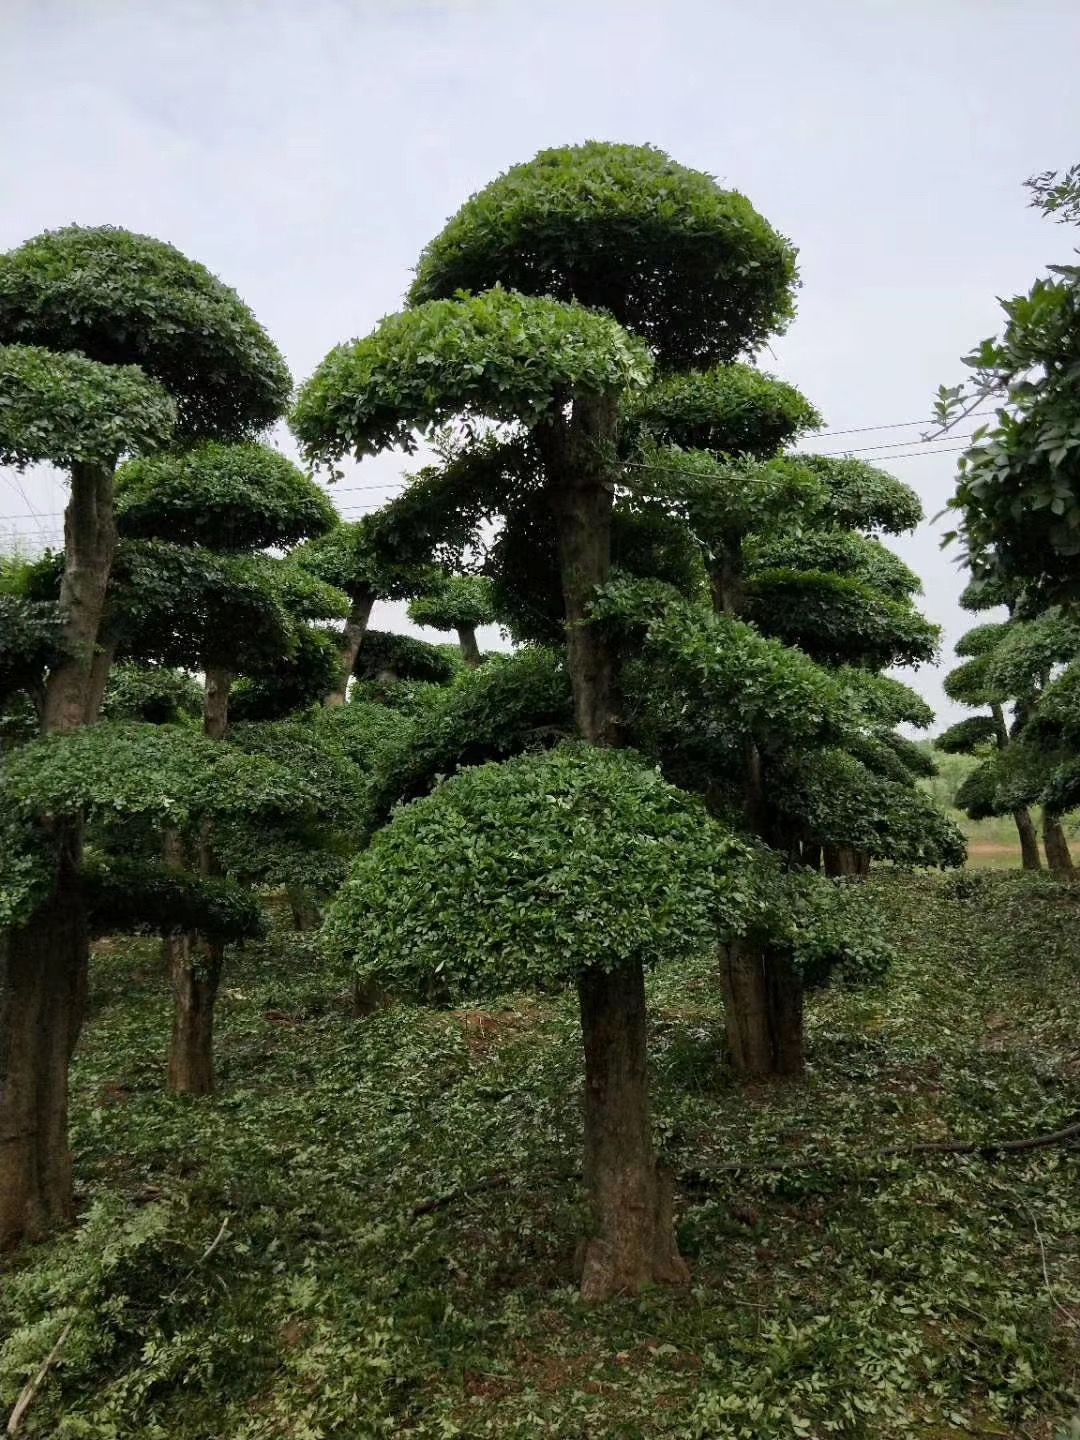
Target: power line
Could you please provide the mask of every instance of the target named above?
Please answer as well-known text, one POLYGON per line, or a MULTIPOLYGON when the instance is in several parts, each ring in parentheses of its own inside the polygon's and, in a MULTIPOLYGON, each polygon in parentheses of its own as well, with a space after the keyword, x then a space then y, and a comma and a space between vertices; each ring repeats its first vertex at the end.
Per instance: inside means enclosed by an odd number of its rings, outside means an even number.
MULTIPOLYGON (((818 432, 815 438, 828 438, 848 434, 864 433, 912 427, 918 425, 925 425, 929 423, 927 417, 924 416, 916 420, 901 422, 892 422, 885 424, 861 426, 835 430, 818 432)), ((996 413, 993 409, 981 411, 975 410, 964 418, 975 418, 996 413)))
MULTIPOLYGON (((903 440, 867 446, 820 452, 797 452, 789 458, 811 455, 834 458, 858 454, 870 454, 872 458, 902 459, 929 454, 950 454, 967 449, 966 445, 943 446, 934 441, 903 440), (885 456, 885 452, 903 451, 905 453, 885 456), (918 448, 905 449, 910 445, 918 448)), ((352 486, 328 486, 325 491, 331 499, 343 495, 380 492, 389 496, 400 493, 411 483, 408 478, 397 482, 352 486)), ((0 521, 18 521, 30 518, 37 520, 61 520, 65 512, 61 510, 48 512, 34 510, 21 486, 17 486, 30 511, 30 515, 16 514, 0 515, 0 521)), ((925 421, 911 421, 878 426, 855 427, 847 431, 822 432, 817 438, 853 433, 899 428, 925 421)), ((668 473, 681 473, 680 467, 651 465, 641 462, 623 461, 621 467, 668 473)), ((371 513, 382 506, 340 506, 341 513, 371 513)), ((27 533, 44 532, 63 527, 36 526, 27 528, 27 533)), ((946 434, 939 439, 970 440, 972 435, 955 436, 946 434)))

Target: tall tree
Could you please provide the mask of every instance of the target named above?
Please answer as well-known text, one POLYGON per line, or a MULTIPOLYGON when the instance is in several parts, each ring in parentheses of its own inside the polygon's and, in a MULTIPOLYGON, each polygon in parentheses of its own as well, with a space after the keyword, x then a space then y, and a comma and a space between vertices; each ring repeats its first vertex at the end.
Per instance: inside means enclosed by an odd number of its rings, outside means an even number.
MULTIPOLYGON (((653 354, 660 369, 727 362, 758 347, 791 317, 795 252, 742 197, 650 148, 595 143, 549 151, 501 176, 466 203, 421 256, 407 311, 384 321, 369 338, 332 352, 302 391, 292 422, 310 458, 332 462, 349 450, 359 455, 395 444, 412 447, 415 432, 457 420, 503 423, 525 437, 541 465, 522 486, 541 490, 554 522, 568 664, 578 735, 601 747, 620 738, 613 655, 602 630, 589 619, 593 597, 609 576, 620 406, 650 380, 653 354)), ((629 1045, 644 1054, 641 963, 618 977, 594 966, 580 982, 587 1093, 596 1106, 585 1170, 608 1277, 595 1288, 613 1293, 623 1275, 647 1278, 650 1255, 669 1254, 674 1244, 658 1195, 646 1109, 619 1092, 619 1053, 629 1045), (629 1222, 631 1213, 652 1217, 645 1228, 629 1222)))
MULTIPOLYGON (((344 598, 290 561, 263 552, 330 531, 338 517, 326 495, 287 458, 259 444, 203 442, 183 452, 130 462, 117 475, 117 508, 121 532, 126 538, 109 604, 108 642, 102 649, 160 665, 202 672, 204 679, 203 730, 207 737, 220 742, 228 730, 231 689, 239 673, 256 676, 296 651, 309 620, 337 618, 345 609, 344 598)), ((170 941, 170 968, 174 1004, 168 1075, 173 1093, 208 1094, 214 1090, 213 1019, 225 954, 220 937, 194 935, 170 941)), ((222 871, 210 829, 200 836, 196 856, 173 852, 173 864, 209 875, 222 871)))
POLYGON ((408 608, 408 616, 414 623, 443 631, 455 631, 464 662, 473 669, 484 662, 476 637, 477 628, 495 623, 496 617, 491 594, 491 583, 486 577, 477 575, 444 575, 437 572, 431 577, 427 589, 411 601, 408 608))
MULTIPOLYGON (((0 258, 0 383, 9 403, 3 407, 1 458, 19 463, 45 458, 68 468, 72 487, 65 515, 65 567, 59 596, 66 653, 48 673, 43 702, 44 731, 70 734, 87 720, 91 672, 115 545, 112 474, 120 456, 150 451, 177 437, 256 434, 279 417, 289 394, 290 378, 280 355, 235 293, 171 246, 120 230, 71 228, 39 236, 0 258)), ((32 915, 23 915, 7 936, 7 1070, 0 1107, 0 1249, 41 1233, 72 1214, 72 1180, 67 1138, 67 1068, 80 1029, 88 954, 88 920, 80 883, 81 831, 77 817, 67 816, 55 826, 53 887, 32 915)))

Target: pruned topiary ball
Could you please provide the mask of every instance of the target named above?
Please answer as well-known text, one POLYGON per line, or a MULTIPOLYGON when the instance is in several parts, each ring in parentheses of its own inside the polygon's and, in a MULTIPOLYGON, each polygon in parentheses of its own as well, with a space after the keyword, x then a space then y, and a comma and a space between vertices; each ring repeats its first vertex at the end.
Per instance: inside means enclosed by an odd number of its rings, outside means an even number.
POLYGON ((792 292, 796 282, 795 250, 737 191, 725 190, 708 174, 682 166, 655 147, 595 142, 547 150, 505 172, 468 200, 422 253, 410 295, 412 304, 503 284, 508 289, 604 309, 651 345, 665 369, 710 364, 758 349, 768 335, 784 329, 793 312, 792 292))
POLYGON ((572 981, 588 967, 651 966, 700 954, 723 932, 743 928, 756 901, 749 846, 708 816, 701 800, 673 787, 634 752, 574 744, 462 771, 430 794, 399 810, 356 861, 348 882, 328 915, 323 936, 330 959, 397 993, 427 994, 433 982, 449 997, 479 996, 532 987, 546 989, 572 981))

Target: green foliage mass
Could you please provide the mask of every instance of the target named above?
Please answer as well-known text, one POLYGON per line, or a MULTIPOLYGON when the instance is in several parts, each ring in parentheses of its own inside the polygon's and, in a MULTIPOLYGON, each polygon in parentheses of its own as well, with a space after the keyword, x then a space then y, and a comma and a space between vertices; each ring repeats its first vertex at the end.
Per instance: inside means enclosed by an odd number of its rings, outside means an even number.
MULTIPOLYGON (((507 511, 500 533, 487 549, 483 568, 494 584, 493 601, 498 618, 517 643, 548 646, 565 644, 565 615, 554 519, 545 495, 529 494, 507 511)), ((702 592, 706 579, 698 548, 684 524, 658 503, 631 498, 618 500, 612 513, 610 544, 613 575, 661 580, 689 598, 702 592)))
POLYGON ((358 457, 394 446, 415 450, 417 431, 425 433, 461 415, 532 425, 576 394, 621 394, 644 386, 650 378, 651 362, 647 348, 606 315, 546 298, 531 298, 497 288, 479 296, 430 302, 384 319, 369 337, 332 350, 301 390, 290 422, 310 462, 336 461, 350 451, 358 457))
POLYGON ((1030 621, 1013 621, 1004 630, 998 642, 987 655, 987 681, 994 690, 1010 698, 1024 698, 1043 688, 1055 668, 1074 659, 1080 652, 1080 625, 1067 614, 1051 610, 1030 621))
POLYGON ((124 638, 122 649, 142 660, 163 665, 195 669, 218 663, 236 672, 256 672, 295 652, 306 621, 343 618, 349 608, 346 596, 322 583, 299 565, 262 554, 232 554, 150 540, 125 542, 118 549, 110 598, 112 620, 124 638))
POLYGON ((9 751, 0 767, 0 815, 4 816, 0 839, 0 928, 23 921, 46 896, 54 883, 53 823, 59 818, 80 816, 100 839, 136 840, 166 828, 191 833, 205 820, 238 817, 270 824, 284 817, 296 819, 313 810, 316 797, 304 777, 290 773, 266 757, 246 755, 207 739, 192 727, 105 721, 73 732, 32 740, 9 751))
MULTIPOLYGON (((39 345, 53 351, 73 352, 111 367, 136 366, 163 386, 176 401, 181 435, 239 439, 265 430, 284 413, 292 382, 280 353, 233 290, 167 243, 115 227, 71 227, 42 234, 0 257, 0 345, 39 345)), ((153 449, 155 445, 125 443, 114 452, 153 449)))
POLYGON ((250 885, 273 888, 305 889, 317 895, 329 895, 344 881, 362 796, 364 773, 329 727, 296 720, 230 725, 226 743, 246 755, 270 760, 288 774, 301 777, 310 794, 307 806, 295 814, 272 818, 235 816, 216 823, 214 833, 215 856, 232 879, 250 885))
POLYGON ((642 657, 626 666, 627 719, 634 736, 649 737, 644 747, 651 753, 674 749, 714 757, 717 762, 740 755, 747 738, 768 750, 834 742, 858 714, 840 681, 799 651, 763 635, 752 625, 728 616, 716 616, 708 606, 666 599, 649 615, 649 597, 639 583, 616 581, 604 588, 596 610, 603 616, 646 622, 642 657))
POLYGON ((1049 600, 1076 598, 1075 559, 1080 550, 1080 489, 1077 482, 1080 447, 1080 407, 1077 403, 1075 377, 1079 356, 1077 315, 1080 311, 1080 265, 1050 266, 1050 274, 1037 280, 1027 294, 1001 301, 1006 323, 999 339, 987 339, 965 360, 980 391, 1001 397, 994 420, 979 428, 962 459, 954 506, 962 512, 962 526, 969 553, 977 558, 977 566, 1038 586, 1049 600))
POLYGON ((423 681, 436 684, 444 684, 452 680, 455 672, 453 663, 439 648, 415 637, 397 633, 369 629, 365 633, 353 670, 358 679, 377 679, 382 672, 391 672, 397 679, 423 681))
POLYGON ((29 601, 0 591, 0 701, 6 700, 15 693, 40 681, 48 667, 55 665, 66 653, 62 632, 62 620, 55 603, 29 601))
POLYGON ((974 658, 984 654, 996 647, 1005 634, 1008 622, 986 623, 973 627, 960 637, 954 647, 956 654, 964 658, 974 658))
POLYGON ((711 452, 728 456, 772 457, 795 438, 822 425, 821 417, 796 388, 746 364, 729 364, 702 371, 679 371, 663 376, 628 403, 625 423, 630 435, 643 430, 656 445, 711 452))
POLYGON ((257 673, 241 676, 234 684, 230 693, 229 716, 238 721, 265 721, 281 719, 317 705, 340 684, 343 668, 340 650, 340 638, 336 631, 320 629, 305 624, 294 628, 288 652, 259 662, 257 673))
POLYGON ((180 545, 203 545, 219 552, 289 546, 299 540, 331 530, 338 516, 327 495, 286 457, 264 445, 208 442, 176 454, 161 454, 133 460, 120 469, 116 477, 116 507, 119 532, 132 538, 161 539, 180 545))
POLYGON ((201 719, 203 710, 203 689, 192 676, 182 671, 162 666, 147 666, 121 662, 111 668, 102 706, 102 717, 107 720, 135 720, 158 724, 168 724, 201 719))
POLYGON ((757 923, 757 931, 771 949, 785 951, 806 988, 814 991, 836 977, 851 987, 875 984, 883 979, 896 959, 896 949, 887 937, 880 913, 861 885, 829 880, 806 870, 784 870, 776 865, 768 875, 765 913, 757 923))
POLYGON ((644 490, 672 505, 676 513, 683 517, 706 556, 712 559, 728 544, 750 532, 769 533, 774 526, 790 527, 803 518, 819 513, 828 500, 828 489, 814 473, 785 461, 727 460, 704 450, 663 446, 643 449, 644 490))
POLYGON ((772 802, 791 829, 813 843, 847 846, 906 867, 954 868, 964 864, 967 849, 960 829, 919 789, 875 773, 855 755, 844 750, 828 748, 788 758, 779 770, 772 802))
POLYGON ((416 624, 446 631, 462 627, 476 627, 492 624, 496 617, 492 606, 491 581, 484 576, 472 575, 441 576, 437 574, 432 577, 431 590, 414 598, 408 608, 409 618, 416 624))
POLYGON ((820 521, 847 529, 896 535, 911 531, 923 518, 921 503, 911 487, 878 467, 851 457, 837 457, 806 454, 788 458, 781 462, 808 472, 820 480, 827 488, 828 498, 822 509, 820 521))
POLYGON ((82 883, 87 900, 91 928, 95 934, 154 933, 166 935, 197 931, 225 944, 265 937, 267 927, 264 908, 252 893, 230 880, 180 872, 149 864, 95 856, 83 872, 82 883))
POLYGON ((889 727, 906 724, 918 729, 928 729, 933 722, 935 713, 926 700, 908 685, 893 676, 847 667, 839 667, 835 673, 846 689, 854 698, 868 720, 889 727))
POLYGON ((993 744, 996 739, 996 724, 990 715, 978 715, 964 718, 948 728, 933 742, 938 749, 948 754, 973 754, 982 747, 993 744))
POLYGON ((573 734, 573 710, 570 684, 562 655, 553 650, 527 648, 510 655, 492 655, 481 668, 464 672, 453 685, 440 691, 413 723, 386 724, 375 713, 384 707, 348 705, 345 710, 363 709, 361 724, 365 737, 374 726, 374 737, 369 743, 371 774, 363 805, 362 830, 368 837, 386 821, 395 805, 428 793, 439 780, 463 767, 507 758, 526 750, 544 748, 573 734))
POLYGON ((399 993, 424 993, 434 981, 451 996, 500 994, 511 988, 565 984, 586 969, 686 959, 707 947, 719 927, 740 928, 752 908, 748 847, 710 819, 700 801, 667 784, 634 753, 567 744, 553 751, 467 769, 399 812, 356 860, 348 882, 327 916, 323 942, 328 959, 399 993))
POLYGON ((383 749, 402 729, 402 717, 392 708, 384 704, 357 699, 355 693, 347 705, 314 710, 305 721, 314 728, 323 744, 336 750, 362 771, 370 770, 383 749))
POLYGON ((133 366, 106 366, 76 354, 58 354, 35 345, 0 345, 0 464, 22 467, 43 461, 67 468, 80 463, 111 469, 122 455, 153 451, 168 443, 177 419, 176 406, 163 388, 133 366))
POLYGON ((683 167, 653 147, 592 143, 542 151, 533 160, 514 166, 467 201, 422 254, 410 295, 413 304, 501 285, 528 295, 548 296, 604 310, 649 343, 665 367, 684 368, 732 360, 741 352, 758 350, 769 335, 783 329, 793 314, 795 251, 738 192, 722 190, 711 176, 683 167))
POLYGON ((836 530, 768 533, 755 537, 747 547, 747 566, 750 573, 784 568, 802 572, 826 572, 858 581, 892 600, 903 601, 923 590, 920 579, 902 560, 878 540, 853 531, 836 530))
POLYGON ((829 572, 779 568, 756 573, 747 584, 746 616, 768 634, 807 653, 819 663, 830 665, 862 665, 877 669, 897 665, 911 665, 933 661, 938 651, 941 628, 924 619, 906 600, 897 600, 858 578, 829 572))
POLYGON ((415 590, 418 577, 434 564, 450 572, 464 567, 467 552, 479 543, 481 522, 502 512, 512 498, 542 486, 544 474, 537 454, 525 435, 508 439, 497 433, 462 436, 443 434, 436 438, 441 457, 440 464, 428 466, 409 477, 406 487, 363 522, 380 578, 405 574, 410 591, 415 590))
POLYGON ((311 808, 315 796, 305 776, 291 774, 266 757, 246 755, 210 740, 188 727, 111 721, 65 734, 50 735, 9 753, 0 769, 0 794, 12 813, 32 822, 80 813, 92 820, 147 817, 159 824, 186 830, 204 817, 236 814, 287 815, 311 808))

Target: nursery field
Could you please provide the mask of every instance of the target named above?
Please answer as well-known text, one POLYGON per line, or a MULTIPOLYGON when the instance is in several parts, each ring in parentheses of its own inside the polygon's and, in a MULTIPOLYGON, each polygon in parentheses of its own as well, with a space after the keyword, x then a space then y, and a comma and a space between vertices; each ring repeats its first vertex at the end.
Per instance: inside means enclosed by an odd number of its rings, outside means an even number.
POLYGON ((903 955, 884 986, 854 993, 837 988, 810 1001, 806 1079, 745 1087, 729 1074, 712 960, 664 970, 650 982, 654 1123, 664 1161, 676 1172, 678 1241, 693 1269, 691 1285, 590 1307, 580 1301, 571 1257, 584 1221, 579 1179, 581 1044, 572 998, 509 997, 482 1010, 436 1012, 400 1006, 362 1020, 351 1016, 345 979, 321 968, 308 938, 283 930, 231 959, 221 1004, 218 1096, 194 1100, 162 1093, 169 997, 156 942, 102 942, 93 960, 92 1012, 75 1062, 73 1123, 81 1225, 19 1255, 0 1292, 0 1395, 7 1414, 59 1339, 63 1338, 18 1427, 22 1436, 126 1440, 363 1440, 374 1436, 766 1440, 770 1437, 1012 1437, 1041 1440, 1069 1434, 1080 1354, 1080 1154, 1060 1145, 1007 1154, 909 1153, 917 1142, 986 1142, 1047 1135, 1080 1115, 1080 890, 1018 875, 907 876, 883 873, 870 879, 903 955))

